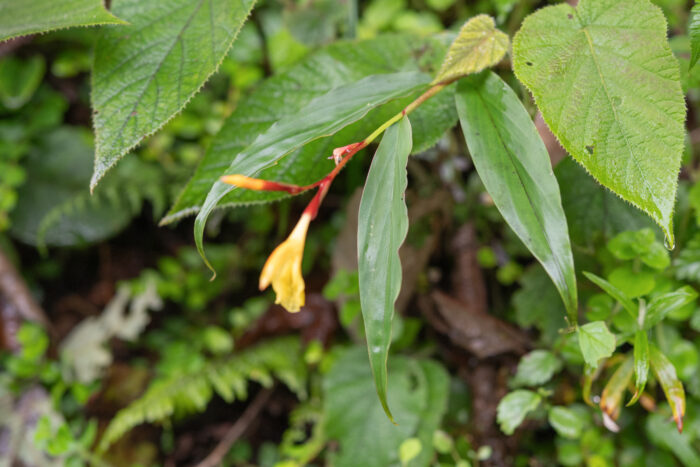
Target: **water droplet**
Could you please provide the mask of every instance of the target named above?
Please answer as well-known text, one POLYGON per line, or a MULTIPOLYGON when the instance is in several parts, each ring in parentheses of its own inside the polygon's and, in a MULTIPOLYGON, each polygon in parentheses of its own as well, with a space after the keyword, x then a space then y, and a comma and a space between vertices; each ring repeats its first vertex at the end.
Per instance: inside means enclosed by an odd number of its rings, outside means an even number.
POLYGON ((669 251, 673 251, 675 247, 675 245, 671 239, 670 240, 668 236, 665 236, 664 239, 664 245, 669 251))

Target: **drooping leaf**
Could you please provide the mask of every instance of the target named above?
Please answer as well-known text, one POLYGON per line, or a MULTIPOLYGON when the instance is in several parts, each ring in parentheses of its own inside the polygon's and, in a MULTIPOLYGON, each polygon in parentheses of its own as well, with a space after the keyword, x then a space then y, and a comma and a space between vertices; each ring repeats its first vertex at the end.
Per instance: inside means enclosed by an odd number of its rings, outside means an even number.
POLYGON ((91 181, 92 189, 110 168, 145 137, 157 131, 182 108, 216 70, 230 48, 254 4, 254 0, 167 0, 163 2, 152 2, 137 0, 116 0, 112 2, 113 12, 130 22, 129 26, 106 28, 102 31, 95 47, 95 57, 92 79, 92 102, 96 140, 95 168, 91 181))
POLYGON ((551 352, 546 350, 536 350, 524 355, 519 363, 516 375, 512 384, 528 386, 537 386, 545 383, 549 381, 555 373, 561 369, 562 365, 561 361, 551 352))
POLYGON ((604 358, 610 357, 616 348, 616 342, 615 337, 608 329, 605 323, 601 321, 595 321, 579 327, 578 331, 579 345, 583 356, 587 364, 594 368, 598 367, 598 362, 604 358))
POLYGON ((628 230, 638 230, 646 227, 653 226, 653 222, 639 210, 631 206, 606 188, 600 185, 586 173, 585 169, 572 158, 567 157, 558 163, 554 170, 561 190, 562 202, 567 219, 572 243, 589 248, 593 247, 596 240, 600 238, 606 240, 618 233, 628 230))
MULTIPOLYGON (((297 115, 312 100, 329 92, 335 88, 355 82, 372 75, 405 71, 431 71, 438 67, 446 49, 445 45, 435 40, 401 35, 391 35, 358 42, 338 42, 312 55, 287 71, 265 81, 254 91, 243 99, 218 133, 192 178, 163 222, 167 223, 198 211, 205 200, 210 189, 233 159, 254 141, 256 136, 265 132, 280 119, 297 115)), ((259 178, 303 185, 317 181, 332 169, 334 163, 328 159, 333 149, 362 139, 408 104, 414 98, 410 96, 387 103, 372 111, 364 118, 330 137, 320 138, 292 152, 277 164, 260 172, 259 178)), ((419 107, 411 116, 415 152, 427 149, 457 120, 451 93, 452 89, 448 88, 419 107)), ((245 190, 233 190, 222 199, 218 206, 232 206, 276 200, 290 196, 283 192, 260 192, 245 190)))
POLYGON ((534 392, 527 390, 516 390, 506 395, 499 403, 497 411, 497 420, 502 432, 510 436, 522 422, 527 414, 538 407, 542 399, 540 395, 534 392))
POLYGON ((622 305, 625 310, 636 320, 638 313, 637 307, 634 303, 627 295, 609 282, 602 278, 591 273, 583 271, 585 277, 605 291, 609 295, 622 305))
POLYGON ((649 354, 651 367, 665 394, 673 413, 673 417, 676 423, 679 432, 682 432, 686 405, 685 393, 682 382, 678 378, 675 368, 665 355, 654 345, 650 343, 649 354))
POLYGON ((618 419, 621 407, 622 396, 630 383, 634 372, 634 359, 630 356, 624 360, 613 374, 603 389, 599 405, 602 410, 610 417, 614 420, 618 419))
POLYGON ((510 42, 508 36, 500 30, 496 29, 494 19, 487 15, 478 15, 467 21, 461 28, 457 37, 450 47, 441 68, 434 81, 436 83, 453 80, 459 77, 479 72, 500 62, 509 48, 510 42))
POLYGON ((361 306, 371 366, 379 398, 388 416, 392 418, 387 399, 387 364, 395 302, 401 289, 402 271, 398 251, 406 236, 408 229, 408 215, 404 197, 407 184, 406 166, 411 149, 411 129, 409 119, 405 117, 387 130, 374 156, 363 191, 358 217, 358 265, 361 306))
POLYGON ((88 26, 104 24, 124 24, 124 22, 105 9, 102 0, 29 0, 25 1, 11 0, 0 0, 0 42, 14 37, 77 26, 88 26))
POLYGON ((678 64, 671 51, 666 36, 666 21, 660 9, 647 0, 582 0, 576 8, 565 3, 541 9, 527 18, 514 39, 514 69, 517 76, 532 92, 546 122, 568 152, 588 170, 598 181, 650 215, 662 227, 670 247, 674 243, 672 219, 680 161, 684 145, 685 105, 681 88, 678 64))
POLYGON ((426 466, 432 457, 433 449, 430 441, 445 412, 449 385, 448 375, 442 367, 433 362, 406 358, 398 355, 390 361, 389 392, 392 401, 397 425, 392 424, 387 418, 381 405, 377 398, 372 376, 366 361, 366 351, 359 347, 355 347, 340 354, 323 380, 323 389, 326 412, 324 427, 327 437, 338 442, 339 450, 333 456, 332 465, 353 467, 359 465, 370 467, 382 467, 390 465, 399 465, 399 447, 406 439, 417 438, 421 439, 422 451, 408 466, 426 466), (429 437, 425 440, 424 433, 429 433, 429 437))
MULTIPOLYGON (((230 164, 220 175, 231 174, 241 174, 251 177, 257 176, 260 171, 270 167, 290 152, 316 139, 333 134, 348 125, 362 118, 369 110, 395 98, 400 97, 425 86, 429 81, 428 75, 418 72, 403 72, 385 75, 371 75, 357 82, 338 87, 325 94, 314 99, 297 114, 283 118, 270 127, 267 131, 259 135, 253 143, 237 155, 230 164)), ((212 187, 195 221, 195 241, 200 254, 205 258, 203 244, 204 226, 209 215, 223 197, 236 188, 217 180, 212 187)))
POLYGON ((649 369, 649 346, 647 332, 642 330, 636 332, 634 342, 634 348, 633 352, 634 358, 635 389, 635 393, 627 405, 629 406, 635 403, 641 395, 646 385, 649 369))
POLYGON ((690 17, 688 29, 688 33, 690 38, 691 52, 691 57, 689 65, 689 68, 693 68, 697 62, 698 58, 700 58, 700 4, 696 2, 690 12, 690 17))
POLYGON ((677 290, 653 298, 650 302, 647 308, 643 323, 644 329, 648 330, 663 320, 667 314, 688 304, 697 299, 698 295, 696 291, 691 286, 683 286, 677 290))
POLYGON ((558 185, 552 171, 547 151, 529 115, 512 89, 495 74, 488 72, 482 75, 465 78, 460 82, 455 99, 462 129, 477 171, 486 188, 506 221, 544 267, 559 291, 573 325, 577 320, 577 291, 574 267, 566 220, 561 203, 558 185))

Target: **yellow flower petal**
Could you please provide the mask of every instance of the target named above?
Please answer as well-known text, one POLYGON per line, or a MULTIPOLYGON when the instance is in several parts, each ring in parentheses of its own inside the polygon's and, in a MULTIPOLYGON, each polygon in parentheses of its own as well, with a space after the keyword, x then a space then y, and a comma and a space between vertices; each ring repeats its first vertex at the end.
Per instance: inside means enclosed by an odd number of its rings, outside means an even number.
POLYGON ((261 272, 259 284, 260 290, 267 288, 271 283, 276 295, 276 303, 281 305, 290 312, 297 312, 305 303, 305 285, 301 271, 301 266, 306 235, 311 219, 310 214, 304 213, 289 237, 274 250, 266 262, 261 272))

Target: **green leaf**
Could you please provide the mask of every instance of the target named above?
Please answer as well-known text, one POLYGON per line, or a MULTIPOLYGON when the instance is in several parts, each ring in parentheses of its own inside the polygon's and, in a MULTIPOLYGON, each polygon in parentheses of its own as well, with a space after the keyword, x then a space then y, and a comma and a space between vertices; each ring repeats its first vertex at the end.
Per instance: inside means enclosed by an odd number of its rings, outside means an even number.
MULTIPOLYGON (((354 83, 338 87, 325 94, 314 99, 296 114, 288 116, 278 121, 262 134, 249 146, 234 157, 228 168, 219 175, 241 174, 251 177, 257 176, 261 171, 269 167, 294 150, 316 139, 333 134, 344 127, 362 118, 369 110, 395 98, 400 97, 423 87, 430 81, 426 74, 418 72, 404 72, 384 75, 372 75, 354 83)), ((237 188, 217 180, 212 187, 195 221, 195 242, 200 253, 204 259, 203 234, 207 218, 223 197, 237 188)))
POLYGON ((526 328, 536 326, 541 332, 540 337, 547 343, 552 345, 559 336, 559 330, 567 327, 565 319, 566 313, 558 291, 540 264, 536 263, 527 269, 520 279, 520 289, 514 293, 512 302, 515 308, 515 317, 519 326, 526 328))
POLYGON ((543 266, 552 279, 562 298, 572 325, 577 322, 577 293, 573 259, 566 220, 561 203, 558 185, 552 171, 547 151, 529 115, 512 89, 495 74, 487 72, 478 76, 465 78, 460 82, 455 99, 462 129, 478 174, 505 220, 543 266))
POLYGON ((649 370, 649 346, 647 333, 644 329, 636 332, 634 342, 634 363, 635 385, 635 393, 627 405, 628 406, 633 405, 639 398, 643 392, 646 384, 649 370))
POLYGON ((570 439, 576 439, 580 437, 585 424, 583 419, 573 410, 566 407, 558 406, 554 406, 549 409, 548 416, 548 420, 550 424, 560 436, 570 439))
POLYGON ((29 0, 25 1, 9 0, 0 0, 0 42, 18 36, 77 26, 88 26, 104 24, 126 24, 105 9, 102 0, 29 0))
POLYGON ((386 397, 387 389, 387 364, 395 302, 401 289, 402 272, 398 251, 406 236, 408 229, 408 215, 404 197, 407 184, 406 166, 411 149, 411 128, 408 118, 404 117, 387 130, 372 161, 363 192, 358 215, 358 257, 360 296, 370 361, 379 398, 388 416, 393 420, 386 397))
POLYGON ((509 48, 510 42, 508 36, 500 30, 496 29, 494 19, 487 15, 478 15, 467 21, 460 30, 457 37, 450 47, 441 68, 433 82, 436 83, 455 80, 460 77, 479 72, 500 62, 509 48))
POLYGON ((506 395, 499 403, 497 411, 497 420, 502 431, 507 435, 512 435, 516 428, 521 424, 528 413, 536 409, 539 405, 542 399, 540 395, 534 392, 527 390, 516 390, 506 395))
POLYGON ((89 141, 90 135, 81 129, 69 127, 61 127, 45 135, 36 147, 28 154, 24 163, 27 173, 27 180, 18 191, 18 203, 12 214, 11 234, 25 243, 40 246, 67 246, 84 244, 107 238, 124 228, 141 207, 141 197, 135 189, 124 190, 124 185, 108 182, 91 196, 87 187, 90 176, 90 165, 93 155, 93 148, 89 141))
POLYGON ((585 277, 598 286, 623 306, 623 307, 632 317, 636 319, 638 314, 638 310, 637 307, 631 299, 622 291, 604 279, 591 273, 583 271, 585 277))
POLYGON ((640 211, 631 206, 609 190, 599 184, 586 173, 585 169, 572 158, 567 157, 558 163, 554 170, 561 190, 562 204, 567 218, 571 240, 575 244, 591 248, 595 247, 596 242, 600 237, 604 240, 620 232, 631 229, 636 230, 644 227, 653 226, 653 222, 640 211))
POLYGON ((679 458, 685 466, 700 466, 700 456, 693 446, 693 442, 694 436, 690 433, 678 433, 677 431, 668 429, 667 416, 659 412, 651 414, 647 417, 645 426, 647 435, 652 443, 669 450, 679 458))
POLYGON ((690 286, 683 286, 675 291, 654 297, 649 304, 646 310, 646 314, 643 321, 644 325, 644 329, 648 330, 660 322, 670 313, 696 300, 698 296, 697 292, 690 286))
POLYGON ((681 87, 678 63, 671 51, 666 36, 666 21, 660 9, 647 0, 582 0, 576 8, 565 3, 541 9, 527 18, 514 39, 514 69, 517 76, 532 92, 544 119, 567 151, 589 171, 598 181, 650 215, 663 228, 669 247, 674 245, 672 219, 678 173, 684 146, 685 104, 681 87))
POLYGON ((102 434, 97 450, 103 452, 113 443, 134 427, 143 423, 166 423, 175 413, 180 415, 196 412, 203 412, 215 392, 228 403, 247 398, 248 379, 265 386, 272 385, 272 375, 280 380, 302 400, 306 395, 307 367, 303 359, 303 350, 300 340, 293 335, 264 341, 259 345, 236 352, 224 358, 217 358, 204 361, 201 355, 192 351, 192 346, 183 346, 183 355, 174 355, 168 352, 172 347, 166 347, 164 357, 173 360, 170 371, 161 372, 150 384, 144 394, 117 413, 102 434))
POLYGON ((614 420, 618 418, 621 406, 622 397, 624 392, 630 383, 634 372, 634 360, 630 355, 622 362, 605 386, 602 392, 599 404, 601 408, 608 416, 614 420))
POLYGON ((427 402, 425 410, 422 412, 416 436, 420 439, 423 447, 419 455, 415 460, 409 464, 412 466, 423 466, 428 465, 433 456, 434 451, 433 446, 434 433, 441 425, 443 417, 447 411, 448 401, 450 397, 450 376, 442 365, 432 360, 420 360, 419 363, 426 378, 427 386, 427 402))
POLYGON ((676 370, 673 365, 663 353, 654 345, 650 343, 650 361, 651 367, 665 394, 673 413, 673 417, 677 425, 678 431, 682 433, 683 425, 683 418, 685 413, 686 401, 683 385, 677 376, 676 370))
MULTIPOLYGON (((265 133, 276 122, 284 118, 293 118, 313 100, 341 86, 356 82, 371 75, 407 71, 430 71, 439 65, 446 49, 442 43, 431 39, 417 39, 411 36, 392 35, 359 42, 337 42, 312 55, 286 72, 264 81, 248 96, 243 98, 214 139, 193 177, 179 197, 163 222, 167 223, 199 210, 211 188, 234 157, 245 150, 259 134, 265 133)), ((259 178, 303 185, 317 181, 333 168, 333 162, 328 159, 333 149, 362 139, 401 110, 414 98, 408 97, 390 102, 370 112, 366 117, 331 136, 318 139, 292 152, 277 164, 259 173, 259 178)), ((423 151, 435 143, 457 121, 450 87, 428 101, 411 114, 414 140, 414 152, 423 151)), ((218 206, 237 206, 288 198, 288 193, 241 190, 233 190, 222 199, 218 206)))
POLYGON ((20 355, 24 359, 37 362, 44 356, 49 344, 49 340, 46 332, 37 324, 30 322, 23 322, 16 334, 16 339, 20 345, 21 349, 20 355))
POLYGON ((527 386, 537 386, 545 383, 549 381, 555 373, 561 369, 562 363, 552 352, 545 350, 535 350, 523 356, 518 365, 517 372, 512 384, 527 386))
POLYGON ((45 70, 45 62, 42 56, 36 55, 29 59, 22 59, 12 56, 7 57, 0 59, 0 102, 9 109, 17 109, 23 106, 30 100, 41 83, 45 70))
POLYGON ((402 442, 399 448, 399 459, 402 465, 407 465, 411 461, 417 457, 420 453, 422 449, 422 444, 419 438, 409 438, 402 442))
POLYGON ((113 12, 130 22, 130 26, 106 28, 102 31, 95 47, 95 57, 92 78, 92 102, 96 140, 95 168, 91 181, 92 190, 110 168, 145 137, 158 130, 181 109, 215 71, 227 53, 254 4, 254 0, 171 0, 167 2, 150 2, 138 0, 116 0, 112 2, 113 12))
POLYGON ((609 283, 624 293, 627 297, 636 298, 649 294, 653 290, 656 285, 656 274, 648 270, 634 270, 631 263, 614 269, 608 276, 609 283))
POLYGON ((693 236, 679 253, 678 257, 674 259, 675 277, 680 280, 700 282, 700 233, 698 233, 693 236))
POLYGON ((343 351, 337 358, 322 382, 325 410, 324 430, 328 439, 337 441, 339 446, 331 461, 335 467, 354 467, 359 465, 369 467, 382 467, 399 464, 399 448, 404 441, 411 438, 420 438, 422 447, 420 454, 408 465, 427 466, 433 455, 434 450, 430 441, 433 433, 438 427, 446 408, 449 384, 449 379, 445 370, 436 363, 411 359, 398 355, 390 361, 389 391, 397 423, 393 424, 388 420, 378 399, 370 370, 366 362, 366 351, 359 346, 343 351), (430 433, 429 438, 424 438, 423 433, 430 433))
POLYGON ((700 354, 693 342, 683 339, 679 339, 670 346, 669 358, 677 372, 678 376, 681 381, 685 381, 690 380, 694 376, 698 369, 700 361, 700 354))
POLYGON ((690 38, 691 48, 691 57, 689 65, 689 68, 693 68, 697 62, 698 58, 700 58, 700 4, 696 3, 691 9, 690 14, 690 19, 688 29, 688 33, 690 38))
POLYGON ((654 232, 650 229, 645 228, 637 231, 625 231, 620 233, 611 239, 607 244, 608 250, 617 258, 623 260, 631 260, 642 256, 648 251, 655 242, 654 232))
POLYGON ((616 348, 616 342, 615 337, 608 329, 605 323, 601 321, 595 321, 579 327, 578 332, 579 343, 582 354, 587 364, 594 368, 596 368, 600 360, 611 356, 616 348))

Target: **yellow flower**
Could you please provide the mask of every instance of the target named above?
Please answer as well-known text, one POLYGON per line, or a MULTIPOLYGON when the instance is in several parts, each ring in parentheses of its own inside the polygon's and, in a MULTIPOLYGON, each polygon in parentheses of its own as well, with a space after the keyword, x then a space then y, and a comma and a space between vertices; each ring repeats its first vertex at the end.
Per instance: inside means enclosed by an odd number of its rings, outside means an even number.
POLYGON ((261 272, 259 284, 260 290, 266 289, 271 283, 276 295, 276 303, 282 305, 288 312, 297 312, 305 303, 305 285, 301 271, 301 266, 306 235, 311 219, 311 215, 305 212, 287 239, 274 250, 266 262, 261 272))

